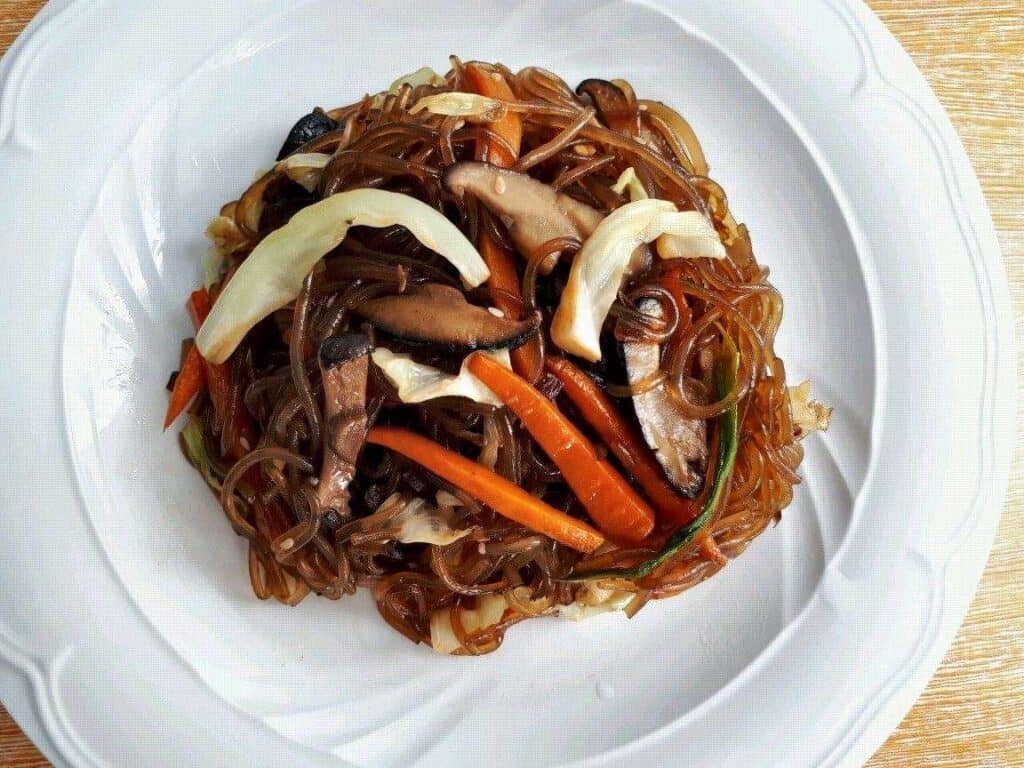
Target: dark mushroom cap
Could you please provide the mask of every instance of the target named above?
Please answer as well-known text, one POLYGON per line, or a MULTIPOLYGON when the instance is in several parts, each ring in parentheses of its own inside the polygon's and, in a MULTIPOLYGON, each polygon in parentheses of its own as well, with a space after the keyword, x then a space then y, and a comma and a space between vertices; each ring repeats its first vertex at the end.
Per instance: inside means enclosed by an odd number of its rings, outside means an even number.
POLYGON ((627 133, 636 133, 636 110, 622 89, 610 81, 593 78, 584 80, 577 86, 576 94, 588 96, 597 110, 599 118, 605 125, 614 130, 627 133))
POLYGON ((324 134, 337 128, 338 124, 318 107, 311 112, 299 119, 291 129, 278 155, 277 160, 283 159, 308 142, 324 134))
POLYGON ((321 365, 326 368, 348 361, 367 354, 372 350, 372 346, 367 335, 355 333, 347 333, 329 337, 322 342, 319 349, 319 354, 321 365))

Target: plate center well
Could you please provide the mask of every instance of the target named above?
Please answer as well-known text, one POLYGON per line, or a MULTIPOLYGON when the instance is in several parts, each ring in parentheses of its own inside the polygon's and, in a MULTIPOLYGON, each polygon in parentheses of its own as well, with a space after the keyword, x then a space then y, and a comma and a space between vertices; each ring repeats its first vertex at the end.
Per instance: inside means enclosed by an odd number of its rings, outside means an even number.
POLYGON ((550 764, 585 758, 629 743, 688 714, 741 673, 803 606, 843 536, 868 458, 874 352, 867 298, 855 248, 823 174, 778 111, 719 50, 644 7, 582 3, 481 8, 469 17, 458 3, 424 12, 398 3, 375 8, 348 3, 343 20, 335 3, 310 3, 235 42, 154 109, 108 178, 76 254, 64 358, 69 427, 83 494, 100 538, 130 594, 157 629, 218 695, 288 736, 367 766, 476 765, 485 753, 489 765, 550 764), (513 629, 497 655, 454 660, 411 645, 382 623, 366 594, 336 602, 311 598, 294 610, 256 600, 249 589, 244 543, 232 534, 214 499, 180 455, 173 435, 160 433, 167 375, 176 365, 180 338, 190 333, 182 302, 199 280, 204 226, 223 202, 236 198, 257 170, 269 166, 288 127, 311 106, 345 104, 425 64, 443 70, 452 51, 465 58, 500 59, 514 69, 535 63, 557 72, 573 85, 585 77, 626 77, 639 94, 675 105, 693 125, 737 218, 749 225, 759 260, 769 266, 788 308, 777 348, 794 383, 811 377, 820 396, 837 407, 834 431, 808 444, 803 485, 779 526, 767 532, 716 578, 677 598, 649 606, 631 621, 615 614, 580 623, 541 619, 513 629), (374 57, 358 56, 344 43, 347 29, 375 29, 374 57), (641 62, 608 51, 645 50, 641 62), (422 24, 432 33, 411 39, 408 30, 422 24), (438 29, 437 17, 460 20, 438 29))

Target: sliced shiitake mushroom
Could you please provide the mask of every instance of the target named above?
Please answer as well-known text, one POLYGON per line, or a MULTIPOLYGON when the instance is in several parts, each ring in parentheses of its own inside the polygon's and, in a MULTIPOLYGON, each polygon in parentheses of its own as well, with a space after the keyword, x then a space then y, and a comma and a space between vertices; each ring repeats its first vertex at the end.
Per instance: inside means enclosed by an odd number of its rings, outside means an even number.
MULTIPOLYGON (((662 382, 633 396, 633 406, 644 437, 674 487, 689 498, 695 498, 702 488, 708 458, 707 427, 705 420, 685 417, 662 382)), ((656 376, 660 368, 662 348, 658 343, 636 340, 622 344, 630 385, 639 386, 656 376)), ((638 305, 638 309, 649 316, 661 319, 665 313, 660 303, 652 299, 644 299, 638 305)), ((701 392, 695 380, 685 379, 682 385, 688 398, 699 400, 701 392)))
POLYGON ((576 91, 578 95, 589 97, 597 111, 599 119, 607 126, 613 130, 630 135, 635 135, 638 129, 636 108, 624 91, 618 86, 610 81, 595 78, 582 81, 577 87, 576 91))
POLYGON ((428 283, 404 294, 386 296, 364 302, 354 310, 381 331, 406 341, 445 348, 455 351, 469 351, 477 349, 516 348, 538 330, 539 318, 534 316, 521 320, 512 320, 482 307, 470 304, 460 289, 436 283, 428 283))
POLYGON ((320 345, 319 360, 324 390, 324 410, 326 429, 323 463, 316 491, 321 507, 333 510, 343 518, 350 515, 348 486, 355 474, 355 463, 367 434, 366 392, 371 345, 367 336, 359 334, 345 334, 329 337, 320 345))
MULTIPOLYGON (((455 194, 461 196, 467 193, 479 199, 507 228, 510 236, 521 254, 527 258, 544 243, 557 238, 570 238, 585 239, 597 226, 604 217, 601 212, 527 175, 480 162, 465 161, 454 165, 446 172, 443 180, 446 187, 455 194)), ((557 262, 559 255, 555 253, 539 266, 542 274, 548 274, 557 262)))

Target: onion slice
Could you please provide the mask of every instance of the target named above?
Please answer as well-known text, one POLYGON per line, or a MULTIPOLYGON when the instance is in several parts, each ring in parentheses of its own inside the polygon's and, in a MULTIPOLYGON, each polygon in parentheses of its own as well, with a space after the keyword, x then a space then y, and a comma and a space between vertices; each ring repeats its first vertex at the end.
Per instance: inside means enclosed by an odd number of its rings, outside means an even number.
POLYGON ((574 259, 569 279, 551 324, 551 334, 555 343, 566 351, 593 362, 601 359, 599 339, 602 326, 624 280, 629 276, 632 254, 638 247, 659 240, 658 253, 663 258, 725 258, 725 250, 712 225, 703 215, 695 211, 677 211, 673 202, 655 199, 632 201, 615 210, 599 224, 574 259), (671 244, 663 246, 661 239, 672 240, 671 244))
POLYGON ((442 87, 446 85, 446 81, 444 77, 427 65, 415 71, 402 76, 393 81, 388 89, 388 93, 393 95, 397 94, 402 86, 407 85, 413 88, 419 87, 425 85, 430 85, 436 87, 442 87))
POLYGON ((623 610, 634 597, 635 593, 623 590, 616 590, 606 589, 594 584, 586 583, 582 589, 577 593, 575 601, 566 605, 559 605, 557 611, 558 615, 569 620, 577 621, 589 618, 605 613, 623 610))
MULTIPOLYGON (((468 370, 464 360, 458 376, 445 373, 437 368, 414 361, 409 355, 394 352, 383 347, 376 347, 372 353, 372 360, 381 370, 390 383, 396 388, 399 399, 404 403, 417 403, 444 397, 462 397, 483 404, 501 407, 505 404, 487 387, 468 370)), ((510 354, 507 349, 483 352, 511 370, 510 354)))
POLYGON ((495 122, 504 118, 507 112, 507 106, 500 101, 477 94, 454 91, 449 91, 422 97, 409 112, 414 115, 425 110, 432 114, 464 118, 471 122, 495 122))
POLYGON ((382 109, 388 97, 398 95, 403 86, 408 86, 412 89, 428 85, 438 88, 447 86, 446 79, 427 65, 415 71, 402 76, 394 80, 387 91, 378 93, 373 97, 371 106, 375 109, 382 109))
POLYGON ((796 386, 787 387, 791 405, 794 431, 799 440, 814 432, 828 430, 830 423, 833 409, 811 398, 811 382, 807 380, 796 386))
POLYGON ((659 256, 663 259, 688 258, 701 258, 722 259, 726 258, 726 251, 717 232, 708 220, 697 211, 685 211, 658 217, 652 224, 652 229, 661 233, 656 242, 656 248, 659 256))
POLYGON ((634 168, 630 166, 625 169, 611 188, 615 193, 622 194, 627 191, 630 201, 649 199, 649 196, 639 179, 634 168))
POLYGON ((331 159, 331 155, 323 153, 298 153, 290 155, 277 163, 274 169, 284 174, 293 181, 299 184, 308 192, 312 192, 317 188, 323 170, 331 159))
POLYGON ((411 196, 375 189, 357 189, 334 195, 298 211, 286 225, 268 235, 252 252, 225 287, 195 339, 204 358, 214 363, 223 363, 255 324, 299 295, 305 277, 323 256, 342 242, 351 226, 385 227, 399 225, 407 228, 420 243, 444 257, 456 267, 467 287, 476 287, 487 280, 490 273, 481 256, 456 226, 436 210, 411 196))
POLYGON ((432 612, 430 620, 430 637, 432 649, 440 653, 451 654, 461 649, 462 645, 457 638, 452 623, 452 613, 458 611, 460 624, 467 635, 482 631, 501 622, 509 605, 506 597, 499 593, 478 596, 475 609, 457 605, 450 608, 443 608, 432 612))
POLYGON ((403 543, 421 543, 445 546, 463 538, 471 533, 471 528, 457 528, 453 526, 453 509, 439 509, 424 499, 399 492, 395 492, 380 505, 377 511, 359 520, 359 530, 364 533, 384 533, 394 540, 403 543))

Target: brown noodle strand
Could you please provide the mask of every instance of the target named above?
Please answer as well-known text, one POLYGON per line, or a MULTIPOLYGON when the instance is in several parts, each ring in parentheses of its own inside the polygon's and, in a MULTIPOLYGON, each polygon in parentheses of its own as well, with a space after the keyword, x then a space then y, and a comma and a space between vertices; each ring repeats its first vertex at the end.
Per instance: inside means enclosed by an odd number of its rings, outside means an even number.
POLYGON ((289 349, 289 356, 293 385, 297 393, 309 427, 309 439, 312 444, 311 451, 314 456, 319 452, 321 431, 321 417, 320 408, 314 398, 305 362, 305 351, 308 340, 307 330, 307 317, 310 304, 310 295, 313 273, 309 274, 305 280, 295 304, 289 349))
POLYGON ((587 176, 615 163, 617 159, 615 155, 602 155, 562 171, 552 184, 554 189, 561 191, 587 176))
POLYGON ((595 112, 594 108, 587 108, 576 120, 565 127, 548 142, 532 150, 520 158, 513 170, 523 173, 557 154, 571 142, 594 116, 595 112))

